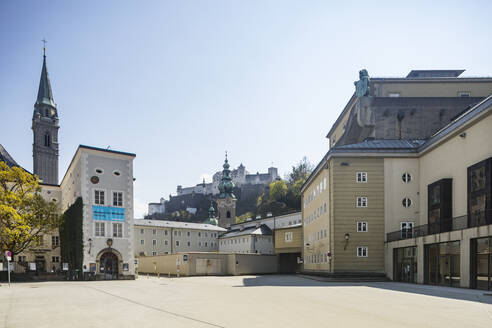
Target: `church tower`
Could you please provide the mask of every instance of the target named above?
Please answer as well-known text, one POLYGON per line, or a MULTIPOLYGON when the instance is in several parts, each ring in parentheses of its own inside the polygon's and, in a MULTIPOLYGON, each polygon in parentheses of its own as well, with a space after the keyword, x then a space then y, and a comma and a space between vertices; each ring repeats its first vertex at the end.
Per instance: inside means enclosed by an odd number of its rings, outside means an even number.
POLYGON ((218 214, 218 224, 220 227, 227 228, 231 226, 229 225, 235 224, 236 212, 236 198, 233 193, 234 184, 230 175, 231 174, 230 167, 228 163, 227 154, 224 162, 222 176, 221 181, 218 186, 219 191, 219 195, 217 200, 218 214))
POLYGON ((38 176, 43 183, 58 185, 58 162, 59 150, 58 137, 59 121, 56 106, 54 102, 50 82, 48 75, 46 61, 46 51, 43 47, 43 63, 37 98, 34 108, 32 123, 33 137, 33 170, 38 176))

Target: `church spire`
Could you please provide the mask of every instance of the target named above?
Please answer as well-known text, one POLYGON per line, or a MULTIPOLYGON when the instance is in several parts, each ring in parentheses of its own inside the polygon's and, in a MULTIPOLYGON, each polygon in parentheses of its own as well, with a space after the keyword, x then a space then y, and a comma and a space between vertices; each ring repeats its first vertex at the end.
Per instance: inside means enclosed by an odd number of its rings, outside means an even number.
MULTIPOLYGON (((47 48, 43 47, 43 63, 38 92, 37 98, 35 106, 38 107, 41 105, 47 105, 56 108, 56 106, 53 100, 53 96, 49 78, 47 69, 46 58, 46 49, 47 48)), ((45 40, 42 41, 45 42, 45 40)))

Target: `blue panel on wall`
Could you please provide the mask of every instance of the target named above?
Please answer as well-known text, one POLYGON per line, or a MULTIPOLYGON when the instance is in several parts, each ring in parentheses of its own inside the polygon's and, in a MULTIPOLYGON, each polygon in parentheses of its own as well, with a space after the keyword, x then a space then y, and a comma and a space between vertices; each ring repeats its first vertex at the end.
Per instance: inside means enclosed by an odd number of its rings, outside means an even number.
POLYGON ((112 221, 125 221, 125 208, 119 208, 103 206, 95 206, 94 204, 93 209, 93 219, 95 220, 112 221))

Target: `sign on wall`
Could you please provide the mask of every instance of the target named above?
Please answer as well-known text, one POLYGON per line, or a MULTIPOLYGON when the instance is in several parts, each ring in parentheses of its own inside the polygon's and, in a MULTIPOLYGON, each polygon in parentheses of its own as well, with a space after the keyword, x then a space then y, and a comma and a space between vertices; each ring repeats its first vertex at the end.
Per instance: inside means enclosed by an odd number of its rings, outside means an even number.
POLYGON ((99 206, 93 205, 93 219, 95 220, 110 221, 121 221, 121 222, 125 221, 125 208, 120 208, 103 206, 99 206))

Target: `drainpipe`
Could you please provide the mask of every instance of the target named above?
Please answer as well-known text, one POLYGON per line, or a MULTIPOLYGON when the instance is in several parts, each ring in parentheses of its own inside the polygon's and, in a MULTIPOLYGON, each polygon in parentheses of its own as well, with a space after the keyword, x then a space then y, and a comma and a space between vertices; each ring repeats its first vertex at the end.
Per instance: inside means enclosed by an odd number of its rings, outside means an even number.
POLYGON ((173 229, 172 227, 170 231, 171 239, 171 254, 173 254, 173 229))

